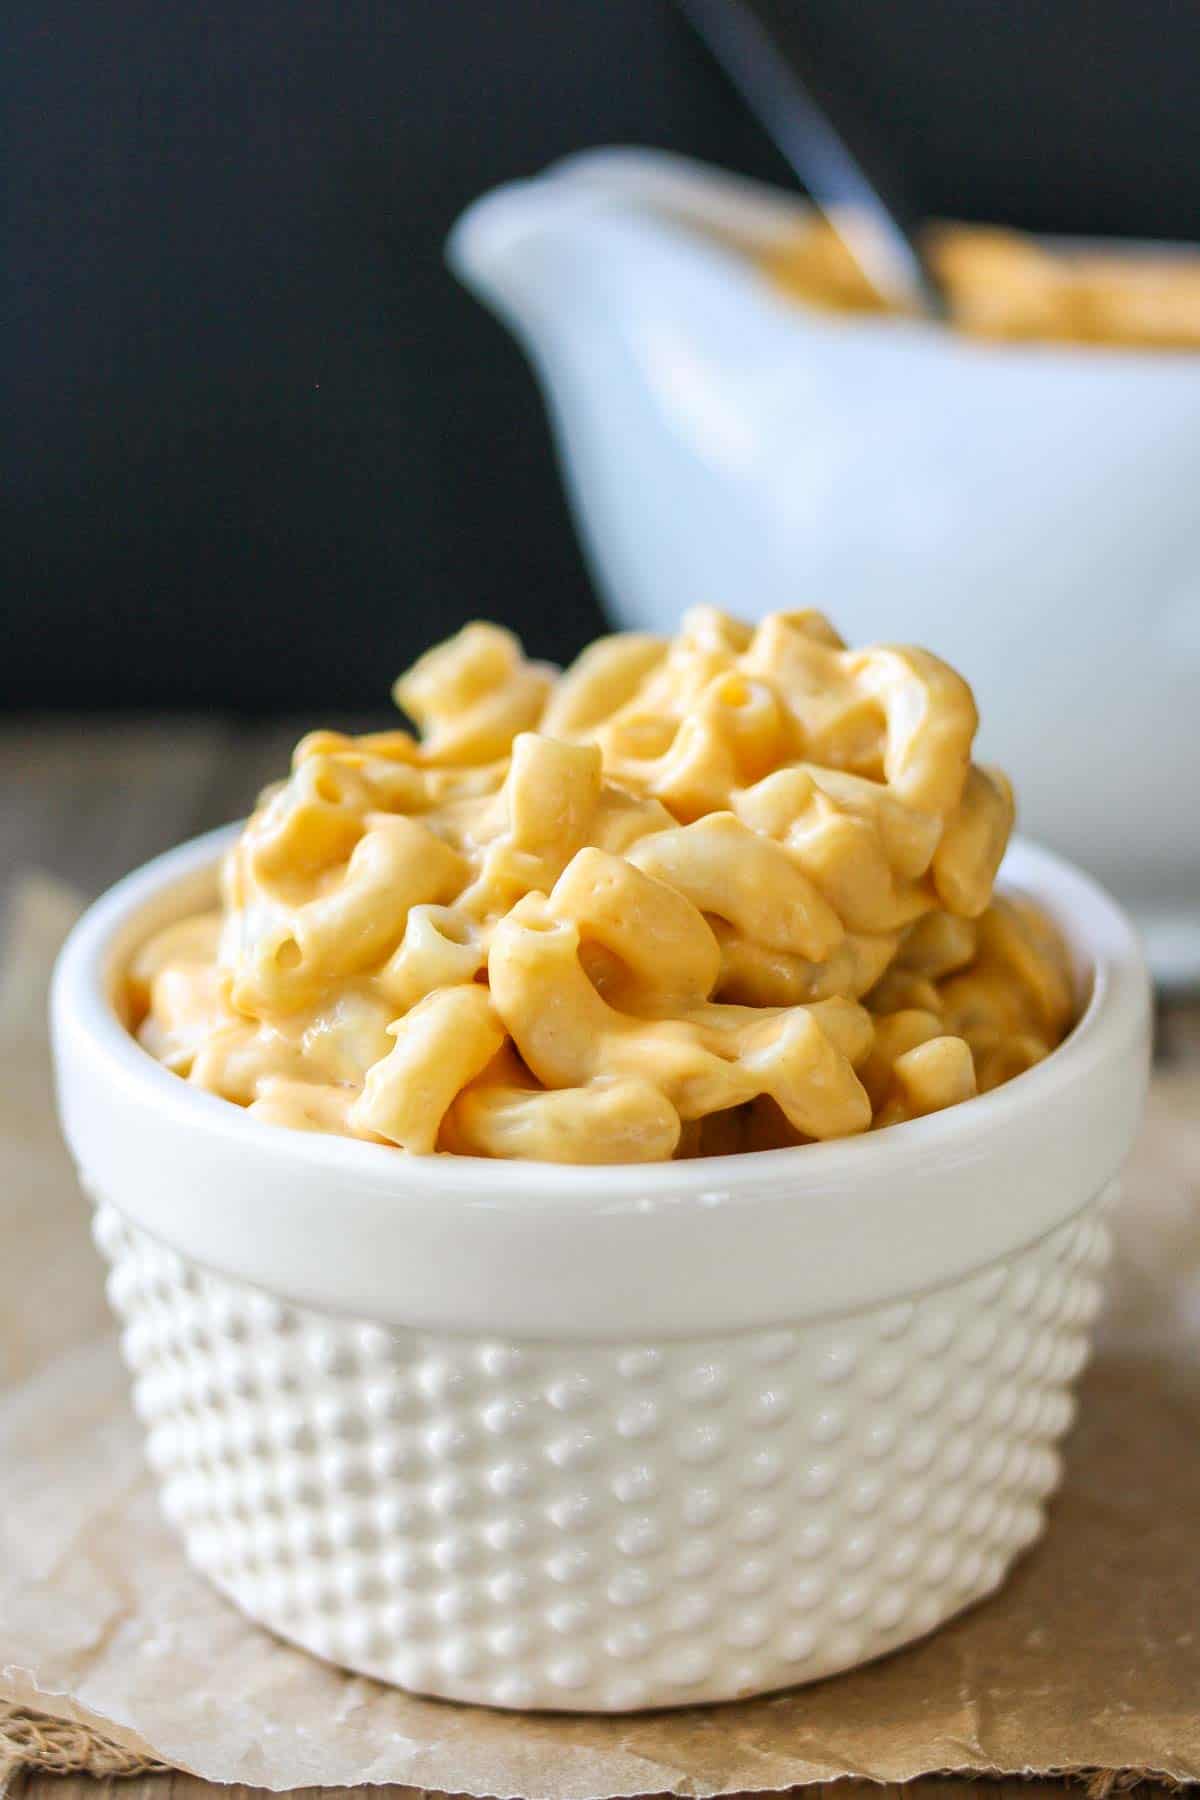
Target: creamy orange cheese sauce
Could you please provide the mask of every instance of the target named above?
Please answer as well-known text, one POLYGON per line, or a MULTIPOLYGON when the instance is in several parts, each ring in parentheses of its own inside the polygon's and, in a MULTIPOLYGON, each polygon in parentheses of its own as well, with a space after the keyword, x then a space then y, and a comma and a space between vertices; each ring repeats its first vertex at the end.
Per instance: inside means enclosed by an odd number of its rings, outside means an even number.
MULTIPOLYGON (((942 225, 929 231, 929 259, 947 300, 952 324, 960 331, 988 338, 1168 349, 1200 348, 1200 253, 1182 249, 1153 254, 1145 251, 1053 250, 1020 233, 988 227, 942 225)), ((836 232, 826 221, 816 219, 777 244, 762 261, 765 274, 783 291, 808 304, 837 311, 866 312, 888 310, 836 232)))
POLYGON ((357 1136, 415 1154, 442 1152, 575 1163, 645 1161, 799 1144, 882 1128, 965 1100, 1021 1073, 1056 1047, 1072 1021, 1072 986, 1064 948, 1053 926, 1023 899, 992 894, 1014 817, 1007 779, 970 760, 978 717, 967 683, 929 652, 905 647, 848 648, 819 613, 774 614, 755 628, 704 607, 687 615, 674 641, 627 633, 595 642, 564 674, 527 660, 509 632, 477 623, 426 655, 396 685, 395 698, 418 727, 355 738, 315 731, 298 744, 289 778, 266 792, 224 864, 220 909, 173 924, 142 947, 128 968, 128 1013, 142 1045, 181 1078, 282 1126, 357 1136))

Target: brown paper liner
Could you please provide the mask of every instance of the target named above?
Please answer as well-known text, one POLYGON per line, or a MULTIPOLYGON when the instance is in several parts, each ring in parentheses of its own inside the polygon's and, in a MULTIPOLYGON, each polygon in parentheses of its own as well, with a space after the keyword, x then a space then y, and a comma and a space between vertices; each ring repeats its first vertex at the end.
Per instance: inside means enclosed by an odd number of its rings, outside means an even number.
POLYGON ((191 1572, 159 1514, 117 1354, 83 1202, 51 1112, 43 1001, 51 957, 75 911, 74 897, 52 883, 26 882, 8 909, 8 955, 0 954, 0 1546, 0 1654, 0 1772, 28 1768, 117 1776, 166 1769, 261 1789, 370 1784, 527 1800, 597 1800, 598 1796, 759 1794, 838 1780, 897 1782, 928 1774, 1077 1777, 1100 1799, 1143 1779, 1200 1782, 1200 1054, 1191 1024, 1166 1034, 1176 1055, 1156 1073, 1145 1130, 1125 1184, 1113 1294, 1047 1533, 995 1597, 908 1650, 838 1678, 745 1704, 621 1718, 508 1715, 418 1699, 327 1667, 260 1632, 191 1572))

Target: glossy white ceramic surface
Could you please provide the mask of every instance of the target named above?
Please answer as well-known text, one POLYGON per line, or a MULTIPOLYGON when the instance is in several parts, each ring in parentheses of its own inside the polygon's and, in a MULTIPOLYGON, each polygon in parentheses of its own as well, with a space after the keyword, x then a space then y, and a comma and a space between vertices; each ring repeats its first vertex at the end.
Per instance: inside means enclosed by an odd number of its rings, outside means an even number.
POLYGON ((543 383, 584 548, 618 622, 670 633, 682 608, 702 600, 744 615, 817 604, 852 641, 917 641, 936 649, 972 680, 984 722, 982 752, 1011 771, 1027 829, 1089 866, 1139 909, 1158 966, 1182 979, 1200 968, 1200 444, 1200 355, 974 343, 925 324, 819 315, 773 293, 749 259, 803 213, 789 196, 662 153, 593 152, 485 196, 462 217, 448 244, 453 268, 519 335, 543 383))
POLYGON ((1120 913, 1089 880, 1028 845, 1013 850, 1004 878, 1041 898, 1070 932, 1086 1009, 1071 1039, 1044 1064, 982 1100, 857 1141, 690 1164, 588 1170, 435 1158, 267 1127, 166 1073, 126 1036, 111 1006, 121 962, 144 933, 211 894, 219 834, 157 860, 95 905, 67 944, 54 982, 54 1036, 64 1130, 91 1194, 151 1458, 190 1558, 251 1615, 320 1655, 420 1691, 503 1706, 620 1709, 732 1697, 817 1677, 899 1646, 991 1590, 1041 1527, 1096 1306, 1107 1235, 1101 1218, 1140 1112, 1145 1077, 1148 994, 1137 945, 1120 913))

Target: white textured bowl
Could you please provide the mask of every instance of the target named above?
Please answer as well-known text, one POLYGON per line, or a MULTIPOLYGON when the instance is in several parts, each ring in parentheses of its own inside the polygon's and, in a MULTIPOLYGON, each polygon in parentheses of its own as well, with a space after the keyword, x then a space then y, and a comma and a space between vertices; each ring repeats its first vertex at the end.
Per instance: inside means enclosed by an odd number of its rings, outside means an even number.
POLYGON ((701 1162, 585 1169, 447 1158, 412 1160, 385 1148, 267 1127, 166 1073, 124 1033, 111 1002, 125 956, 151 930, 212 897, 220 833, 152 862, 97 903, 71 936, 55 976, 54 1037, 64 1130, 90 1193, 164 1505, 194 1562, 251 1616, 321 1656, 417 1691, 501 1706, 617 1710, 745 1696, 841 1670, 909 1642, 998 1586, 1017 1552, 1039 1535, 1097 1304, 1107 1235, 1101 1216, 1140 1115, 1147 1059, 1147 986, 1137 943, 1119 911, 1091 881, 1028 845, 1011 851, 1004 879, 1037 896, 1069 933, 1087 1006, 1071 1038, 1047 1062, 984 1098, 866 1139, 701 1162))

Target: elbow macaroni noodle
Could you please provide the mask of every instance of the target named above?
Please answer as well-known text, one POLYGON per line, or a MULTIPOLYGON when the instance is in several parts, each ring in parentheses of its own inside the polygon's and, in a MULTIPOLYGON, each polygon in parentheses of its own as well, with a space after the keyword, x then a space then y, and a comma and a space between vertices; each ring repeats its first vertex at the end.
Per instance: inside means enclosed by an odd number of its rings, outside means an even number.
POLYGON ((1056 930, 1025 901, 991 892, 1014 817, 1006 778, 970 762, 977 715, 968 685, 927 651, 887 646, 849 650, 819 613, 772 615, 756 628, 699 607, 671 642, 629 633, 596 642, 563 674, 526 660, 511 633, 478 623, 422 657, 394 694, 421 734, 313 732, 297 746, 289 779, 265 793, 222 869, 222 909, 169 926, 135 954, 128 976, 129 1017, 144 1047, 179 1076, 276 1124, 361 1138, 409 1151, 604 1164, 787 1146, 880 1128, 955 1104, 1017 1075, 1054 1049, 1072 1022, 1071 974, 1056 930))

